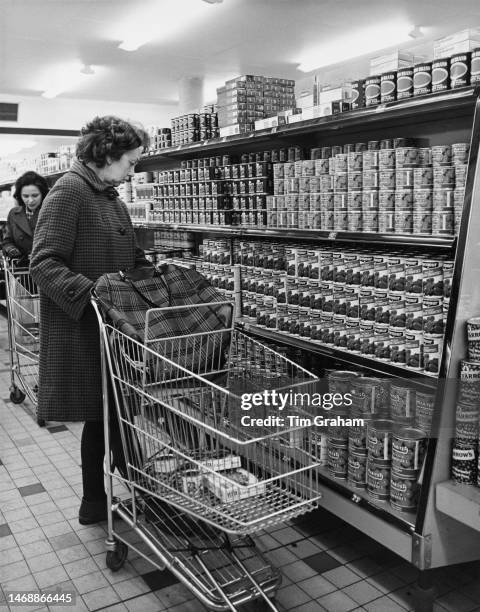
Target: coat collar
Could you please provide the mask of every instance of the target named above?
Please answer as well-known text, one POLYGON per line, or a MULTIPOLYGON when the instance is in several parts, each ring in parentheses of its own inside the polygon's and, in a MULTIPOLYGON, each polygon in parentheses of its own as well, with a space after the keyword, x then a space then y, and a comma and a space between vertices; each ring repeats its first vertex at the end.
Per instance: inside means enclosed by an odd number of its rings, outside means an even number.
POLYGON ((114 199, 118 196, 118 192, 114 187, 103 182, 93 170, 78 160, 75 160, 70 170, 72 172, 78 175, 96 191, 106 193, 109 199, 114 199))
MULTIPOLYGON (((30 225, 29 221, 26 215, 24 207, 19 205, 13 208, 13 212, 15 216, 15 222, 25 233, 29 235, 33 235, 32 229, 30 225)), ((38 218, 39 208, 34 212, 34 219, 38 218)))

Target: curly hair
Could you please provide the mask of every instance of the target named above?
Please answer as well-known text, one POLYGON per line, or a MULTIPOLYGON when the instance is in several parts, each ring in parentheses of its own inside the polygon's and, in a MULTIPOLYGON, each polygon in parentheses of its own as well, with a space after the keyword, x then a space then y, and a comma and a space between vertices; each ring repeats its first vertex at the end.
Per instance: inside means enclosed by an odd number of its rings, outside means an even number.
POLYGON ((14 194, 13 196, 20 206, 24 207, 25 205, 21 196, 23 187, 34 185, 39 189, 43 201, 49 190, 48 183, 44 177, 33 171, 28 171, 17 179, 15 183, 14 194))
POLYGON ((127 152, 141 146, 145 149, 149 143, 149 136, 143 128, 132 124, 115 116, 107 116, 101 117, 97 116, 83 127, 80 133, 80 137, 76 147, 76 155, 79 160, 85 163, 94 163, 97 168, 103 168, 107 163, 107 158, 118 160, 127 152))

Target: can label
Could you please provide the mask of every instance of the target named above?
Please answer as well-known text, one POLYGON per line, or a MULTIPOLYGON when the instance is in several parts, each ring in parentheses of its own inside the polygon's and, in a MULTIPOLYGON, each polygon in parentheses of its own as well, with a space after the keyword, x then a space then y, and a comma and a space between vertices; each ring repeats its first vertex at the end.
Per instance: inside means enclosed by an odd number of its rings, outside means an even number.
POLYGON ((363 152, 363 171, 372 170, 378 170, 379 166, 379 151, 375 149, 369 149, 363 152))
POLYGON ((386 169, 388 170, 383 170, 379 172, 378 179, 378 185, 381 190, 394 190, 396 186, 396 174, 394 169, 386 169))
POLYGON ((415 392, 412 388, 402 385, 397 385, 391 384, 390 389, 390 411, 392 420, 401 423, 413 422, 415 409, 415 392))
POLYGON ((394 72, 389 72, 381 75, 381 81, 380 85, 381 95, 381 103, 387 103, 392 102, 396 100, 397 78, 397 74, 394 72))
POLYGON ((416 96, 431 93, 432 81, 432 64, 427 62, 427 63, 418 64, 414 66, 413 73, 413 82, 414 96, 416 96))
POLYGON ((378 421, 372 421, 368 424, 367 431, 367 446, 369 458, 373 458, 378 464, 390 464, 391 458, 392 432, 392 422, 387 420, 380 420, 378 421))
POLYGON ((450 74, 450 83, 452 89, 466 86, 470 84, 470 73, 471 53, 460 53, 462 54, 457 54, 451 57, 450 74))
POLYGON ((362 489, 366 487, 366 479, 367 459, 366 455, 361 455, 349 453, 348 459, 347 474, 348 482, 355 488, 362 489))
POLYGON ((419 488, 416 475, 410 477, 399 473, 392 467, 390 486, 390 502, 393 509, 405 512, 412 512, 416 510, 418 502, 419 488))
POLYGON ((381 100, 381 76, 373 76, 365 79, 365 103, 367 107, 372 105, 376 105, 380 104, 381 100))
POLYGON ((399 100, 412 97, 413 95, 413 68, 409 67, 398 70, 397 75, 397 99, 399 100))
POLYGON ((404 427, 393 435, 392 446, 392 467, 397 473, 409 476, 415 476, 422 466, 426 448, 426 442, 423 431, 408 427, 404 427))
POLYGON ((455 166, 434 166, 433 171, 433 185, 435 190, 444 189, 448 188, 453 189, 455 186, 455 166))
POLYGON ((450 59, 448 58, 435 60, 432 64, 432 92, 443 91, 449 89, 450 69, 450 59))
POLYGON ((347 475, 348 449, 334 446, 329 441, 327 444, 327 461, 328 469, 333 478, 338 479, 346 479, 347 475))
POLYGON ((390 149, 381 149, 379 152, 379 170, 395 169, 396 165, 396 150, 392 148, 390 149))
POLYGON ((363 108, 365 105, 365 81, 363 80, 352 81, 352 92, 351 105, 352 109, 363 108))
POLYGON ((477 48, 472 51, 471 56, 470 85, 474 85, 480 82, 480 49, 477 48))
POLYGON ((395 185, 397 190, 409 189, 413 189, 414 183, 414 172, 413 168, 399 168, 396 170, 395 185))
POLYGON ((429 167, 420 167, 414 169, 413 186, 415 190, 425 190, 429 189, 431 190, 433 182, 433 169, 429 167))
POLYGON ((477 452, 476 447, 455 446, 452 448, 452 455, 451 476, 453 481, 464 484, 475 484, 477 475, 477 452))
POLYGON ((389 466, 379 465, 373 462, 369 459, 367 463, 367 491, 370 497, 378 501, 387 501, 390 496, 390 483, 391 471, 389 466))
POLYGON ((444 210, 434 210, 432 214, 432 235, 451 235, 454 233, 455 221, 454 209, 446 209, 444 210))

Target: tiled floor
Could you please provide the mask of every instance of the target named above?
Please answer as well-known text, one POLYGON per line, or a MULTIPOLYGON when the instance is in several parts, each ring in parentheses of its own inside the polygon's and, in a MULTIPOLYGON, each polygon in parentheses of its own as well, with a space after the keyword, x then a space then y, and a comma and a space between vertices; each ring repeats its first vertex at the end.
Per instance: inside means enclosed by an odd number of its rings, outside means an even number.
MULTIPOLYGON (((48 428, 39 428, 33 419, 30 405, 15 405, 9 401, 9 371, 5 320, 0 319, 0 612, 8 610, 4 592, 18 591, 60 590, 76 593, 76 604, 70 607, 33 605, 11 606, 11 610, 27 611, 44 610, 102 610, 140 612, 200 612, 206 609, 168 571, 160 572, 138 555, 132 553, 121 570, 115 574, 106 568, 105 557, 106 524, 84 527, 79 525, 77 517, 81 494, 81 472, 79 464, 79 440, 82 424, 47 424, 48 428)), ((329 513, 318 511, 293 524, 284 525, 259 537, 258 543, 275 566, 280 568, 284 579, 275 599, 280 610, 296 612, 346 612, 350 611, 387 612, 402 612, 413 609, 412 589, 416 574, 411 566, 383 547, 329 513)), ((480 563, 436 571, 435 580, 438 596, 434 605, 435 612, 469 612, 480 609, 480 563)), ((261 610, 261 606, 251 605, 244 610, 261 610)))

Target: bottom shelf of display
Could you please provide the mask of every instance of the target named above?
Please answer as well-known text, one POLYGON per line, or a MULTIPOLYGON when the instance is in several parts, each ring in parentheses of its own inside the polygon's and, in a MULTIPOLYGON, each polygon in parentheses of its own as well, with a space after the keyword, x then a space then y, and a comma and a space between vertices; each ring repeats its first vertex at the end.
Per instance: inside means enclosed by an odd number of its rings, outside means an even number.
POLYGON ((439 511, 460 522, 476 530, 480 531, 480 488, 473 485, 458 484, 452 481, 447 481, 436 485, 436 507, 439 511))
POLYGON ((264 339, 289 345, 308 351, 326 356, 344 363, 367 369, 380 375, 393 376, 399 378, 408 379, 415 382, 415 384, 424 386, 435 389, 438 380, 437 375, 420 372, 373 358, 326 345, 283 332, 281 332, 256 325, 245 319, 239 319, 236 324, 246 332, 255 335, 264 339))

